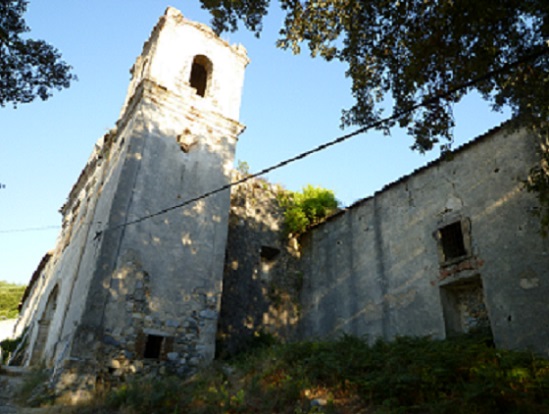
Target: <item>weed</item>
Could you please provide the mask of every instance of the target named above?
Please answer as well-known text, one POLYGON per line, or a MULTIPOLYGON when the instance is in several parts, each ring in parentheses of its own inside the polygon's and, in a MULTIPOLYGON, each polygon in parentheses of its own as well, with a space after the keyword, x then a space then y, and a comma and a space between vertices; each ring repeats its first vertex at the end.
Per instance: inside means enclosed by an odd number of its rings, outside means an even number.
POLYGON ((287 233, 297 235, 304 233, 309 227, 322 221, 327 217, 337 211, 339 204, 332 191, 310 185, 306 185, 301 192, 295 192, 287 191, 279 193, 278 198, 279 205, 284 208, 284 222, 287 233))

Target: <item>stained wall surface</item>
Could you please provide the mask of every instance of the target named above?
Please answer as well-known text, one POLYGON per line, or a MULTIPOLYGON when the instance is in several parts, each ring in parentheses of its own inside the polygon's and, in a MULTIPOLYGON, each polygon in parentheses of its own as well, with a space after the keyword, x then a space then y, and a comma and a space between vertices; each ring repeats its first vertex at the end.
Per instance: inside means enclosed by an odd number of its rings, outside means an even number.
MULTIPOLYGON (((278 201, 278 197, 285 190, 260 179, 252 179, 231 189, 231 206, 229 218, 229 229, 225 261, 221 310, 219 315, 217 356, 225 357, 241 352, 254 343, 273 336, 280 340, 294 340, 295 328, 299 319, 299 294, 301 279, 298 265, 299 250, 295 239, 288 238, 284 230, 283 210, 278 201)), ((242 179, 244 175, 236 173, 233 181, 242 179)))
POLYGON ((238 119, 244 70, 248 62, 244 48, 221 41, 207 26, 185 20, 178 10, 169 8, 156 26, 132 70, 133 76, 119 121, 114 129, 97 143, 94 151, 62 209, 63 228, 54 251, 46 256, 36 271, 24 302, 18 330, 29 337, 23 363, 34 365, 42 363, 54 367, 60 387, 80 389, 92 388, 98 378, 111 378, 139 372, 152 375, 168 371, 185 375, 213 359, 221 293, 230 200, 229 190, 222 191, 206 198, 200 196, 229 183, 237 137, 243 129, 238 119))
POLYGON ((483 328, 491 329, 496 345, 507 348, 532 349, 545 355, 549 351, 548 306, 549 284, 546 274, 549 262, 547 241, 540 236, 539 218, 533 214, 539 207, 537 200, 525 190, 523 182, 536 162, 536 139, 525 132, 510 132, 503 126, 450 155, 392 184, 373 196, 357 203, 309 232, 303 239, 302 262, 304 275, 300 337, 333 337, 345 333, 390 339, 398 335, 429 336, 439 338, 483 328), (460 239, 456 242, 447 241, 453 237, 460 239))

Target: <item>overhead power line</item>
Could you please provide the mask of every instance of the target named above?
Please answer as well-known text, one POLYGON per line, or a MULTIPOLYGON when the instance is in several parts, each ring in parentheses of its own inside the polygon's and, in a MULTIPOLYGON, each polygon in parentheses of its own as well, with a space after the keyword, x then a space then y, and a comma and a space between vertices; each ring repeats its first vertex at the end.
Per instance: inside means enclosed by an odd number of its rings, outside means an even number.
MULTIPOLYGON (((212 190, 167 208, 158 211, 120 224, 112 227, 107 227, 104 229, 96 232, 95 238, 99 238, 103 233, 107 231, 120 229, 167 213, 174 210, 184 207, 241 184, 253 179, 267 174, 280 168, 350 139, 371 129, 378 128, 403 116, 411 113, 422 107, 429 105, 460 91, 471 87, 476 84, 508 71, 522 64, 536 59, 544 55, 549 54, 549 48, 543 46, 536 52, 525 56, 499 68, 488 72, 467 82, 461 84, 433 96, 428 97, 404 110, 398 111, 389 116, 370 123, 350 133, 343 135, 297 155, 235 181, 212 190)), ((7 233, 50 229, 55 226, 47 226, 49 227, 23 229, 5 230, 0 230, 0 233, 7 233)))
POLYGON ((275 170, 319 152, 348 140, 371 129, 378 128, 403 116, 411 113, 422 107, 429 105, 464 89, 470 88, 476 84, 489 79, 499 74, 504 73, 522 64, 536 59, 544 55, 549 54, 549 50, 546 46, 542 46, 539 51, 525 56, 499 68, 459 85, 431 97, 426 98, 404 110, 398 111, 394 113, 390 116, 370 123, 352 132, 339 137, 266 168, 235 181, 172 206, 144 216, 123 223, 112 227, 108 227, 96 233, 96 238, 100 237, 104 232, 111 230, 115 230, 153 218, 167 213, 173 210, 181 208, 218 193, 244 183, 250 180, 269 173, 275 170))
POLYGON ((0 233, 17 233, 28 232, 43 231, 47 230, 58 229, 62 227, 59 225, 53 225, 51 226, 32 227, 26 228, 12 229, 0 230, 0 233))

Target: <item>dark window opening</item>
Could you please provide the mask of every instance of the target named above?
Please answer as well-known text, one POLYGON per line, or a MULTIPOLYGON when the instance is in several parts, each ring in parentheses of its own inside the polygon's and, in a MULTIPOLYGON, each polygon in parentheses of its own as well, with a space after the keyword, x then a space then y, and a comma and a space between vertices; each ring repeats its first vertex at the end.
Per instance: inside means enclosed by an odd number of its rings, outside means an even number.
POLYGON ((461 222, 455 222, 444 227, 439 230, 440 238, 444 260, 447 261, 467 255, 467 251, 465 247, 464 239, 461 224, 461 222))
POLYGON ((195 88, 199 96, 204 97, 206 92, 207 80, 208 74, 206 69, 201 63, 193 62, 190 79, 190 83, 191 87, 195 88))
POLYGON ((262 261, 271 261, 273 260, 279 255, 280 251, 279 249, 267 246, 261 246, 260 256, 261 256, 262 261))
POLYGON ((194 57, 192 64, 190 76, 189 80, 190 86, 196 90, 197 95, 204 97, 208 94, 208 89, 211 82, 212 76, 213 67, 212 63, 206 56, 202 55, 198 55, 194 57))
POLYGON ((156 335, 148 335, 146 340, 144 353, 143 357, 147 359, 156 359, 160 358, 164 337, 156 335))

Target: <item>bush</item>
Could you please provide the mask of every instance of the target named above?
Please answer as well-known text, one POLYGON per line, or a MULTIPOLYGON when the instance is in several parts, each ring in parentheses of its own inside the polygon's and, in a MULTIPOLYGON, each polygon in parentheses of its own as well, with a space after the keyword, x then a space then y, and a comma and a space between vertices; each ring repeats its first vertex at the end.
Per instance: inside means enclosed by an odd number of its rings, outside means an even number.
POLYGON ((465 413, 469 414, 492 413, 534 413, 549 412, 549 361, 525 353, 494 349, 485 337, 469 336, 442 341, 425 338, 402 337, 390 342, 380 340, 372 344, 362 338, 344 336, 333 342, 313 341, 263 346, 238 356, 228 365, 214 365, 186 381, 175 378, 140 380, 123 385, 109 394, 106 400, 109 410, 127 413, 175 413, 196 414, 277 413, 281 414, 310 413, 353 413, 357 412, 388 413, 465 413))
POLYGON ((284 209, 284 220, 287 232, 294 235, 298 235, 303 233, 311 226, 320 222, 327 217, 337 211, 339 203, 335 197, 333 191, 310 185, 306 185, 301 192, 295 192, 287 191, 282 193, 279 197, 279 203, 284 209))
POLYGON ((2 360, 0 360, 0 364, 5 364, 10 356, 15 350, 20 342, 20 338, 16 338, 18 339, 6 339, 2 341, 0 341, 0 348, 1 350, 2 360))

